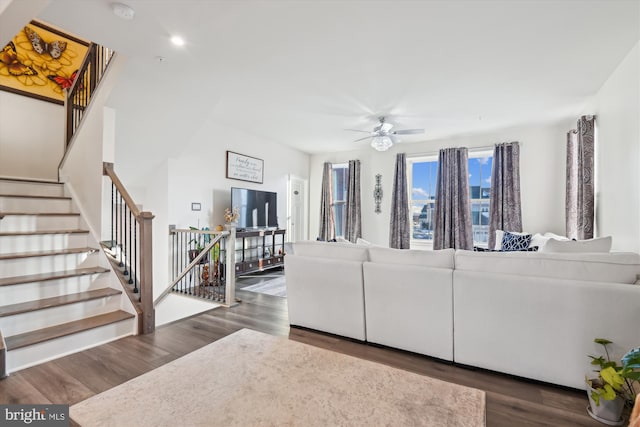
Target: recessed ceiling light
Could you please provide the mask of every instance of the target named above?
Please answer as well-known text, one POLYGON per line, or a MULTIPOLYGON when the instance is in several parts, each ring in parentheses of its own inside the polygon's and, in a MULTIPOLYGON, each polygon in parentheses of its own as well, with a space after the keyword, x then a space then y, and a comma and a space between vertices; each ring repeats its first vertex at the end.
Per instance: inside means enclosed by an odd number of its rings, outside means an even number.
POLYGON ((183 38, 179 36, 172 36, 171 38, 171 42, 176 46, 184 46, 185 42, 183 38))
POLYGON ((119 17, 126 20, 132 20, 135 14, 135 10, 129 6, 125 4, 116 2, 111 4, 112 8, 114 14, 119 17))

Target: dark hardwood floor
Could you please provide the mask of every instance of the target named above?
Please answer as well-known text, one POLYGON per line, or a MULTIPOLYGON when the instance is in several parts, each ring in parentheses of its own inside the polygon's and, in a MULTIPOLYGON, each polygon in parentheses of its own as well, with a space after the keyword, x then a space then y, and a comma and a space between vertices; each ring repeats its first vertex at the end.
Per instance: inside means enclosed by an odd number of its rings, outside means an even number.
POLYGON ((0 403, 7 404, 29 403, 34 404, 61 403, 73 404, 118 385, 243 328, 248 328, 274 335, 286 336, 290 339, 447 381, 485 390, 487 394, 487 426, 602 426, 589 417, 586 411, 588 403, 584 392, 560 388, 544 384, 519 380, 504 375, 461 367, 406 352, 353 342, 349 340, 288 326, 286 299, 239 290, 237 294, 243 303, 229 309, 218 308, 191 318, 160 327, 151 335, 129 337, 11 374, 8 378, 0 381, 0 403))

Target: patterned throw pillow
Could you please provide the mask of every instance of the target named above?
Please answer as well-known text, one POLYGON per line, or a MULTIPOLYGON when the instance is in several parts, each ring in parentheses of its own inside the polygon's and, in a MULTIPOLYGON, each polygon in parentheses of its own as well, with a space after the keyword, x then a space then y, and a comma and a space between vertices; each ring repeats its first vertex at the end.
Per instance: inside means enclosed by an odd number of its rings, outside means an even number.
POLYGON ((516 234, 506 231, 505 232, 502 240, 501 247, 501 251, 520 251, 527 250, 531 241, 532 236, 530 234, 522 235, 516 234))
MULTIPOLYGON (((512 251, 507 251, 492 249, 482 247, 474 246, 473 251, 478 252, 510 252, 512 251)), ((534 252, 538 251, 539 247, 537 246, 533 246, 523 249, 518 250, 520 251, 530 252, 534 252)))

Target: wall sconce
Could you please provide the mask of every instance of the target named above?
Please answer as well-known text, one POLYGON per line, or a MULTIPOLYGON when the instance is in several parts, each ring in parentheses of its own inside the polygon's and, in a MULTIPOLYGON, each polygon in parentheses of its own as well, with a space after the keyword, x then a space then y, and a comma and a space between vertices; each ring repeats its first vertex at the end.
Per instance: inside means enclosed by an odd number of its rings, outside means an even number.
POLYGON ((379 214, 382 212, 381 209, 381 201, 383 193, 381 183, 381 174, 377 174, 375 177, 376 181, 373 194, 375 203, 375 213, 379 214))

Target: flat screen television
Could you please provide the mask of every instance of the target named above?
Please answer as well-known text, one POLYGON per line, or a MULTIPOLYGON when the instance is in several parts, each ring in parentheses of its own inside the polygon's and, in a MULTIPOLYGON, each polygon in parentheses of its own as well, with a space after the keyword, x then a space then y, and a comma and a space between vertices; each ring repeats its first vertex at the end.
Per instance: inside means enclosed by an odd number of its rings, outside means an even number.
POLYGON ((231 187, 231 207, 239 207, 238 229, 265 228, 278 227, 277 216, 277 193, 250 189, 231 187))

